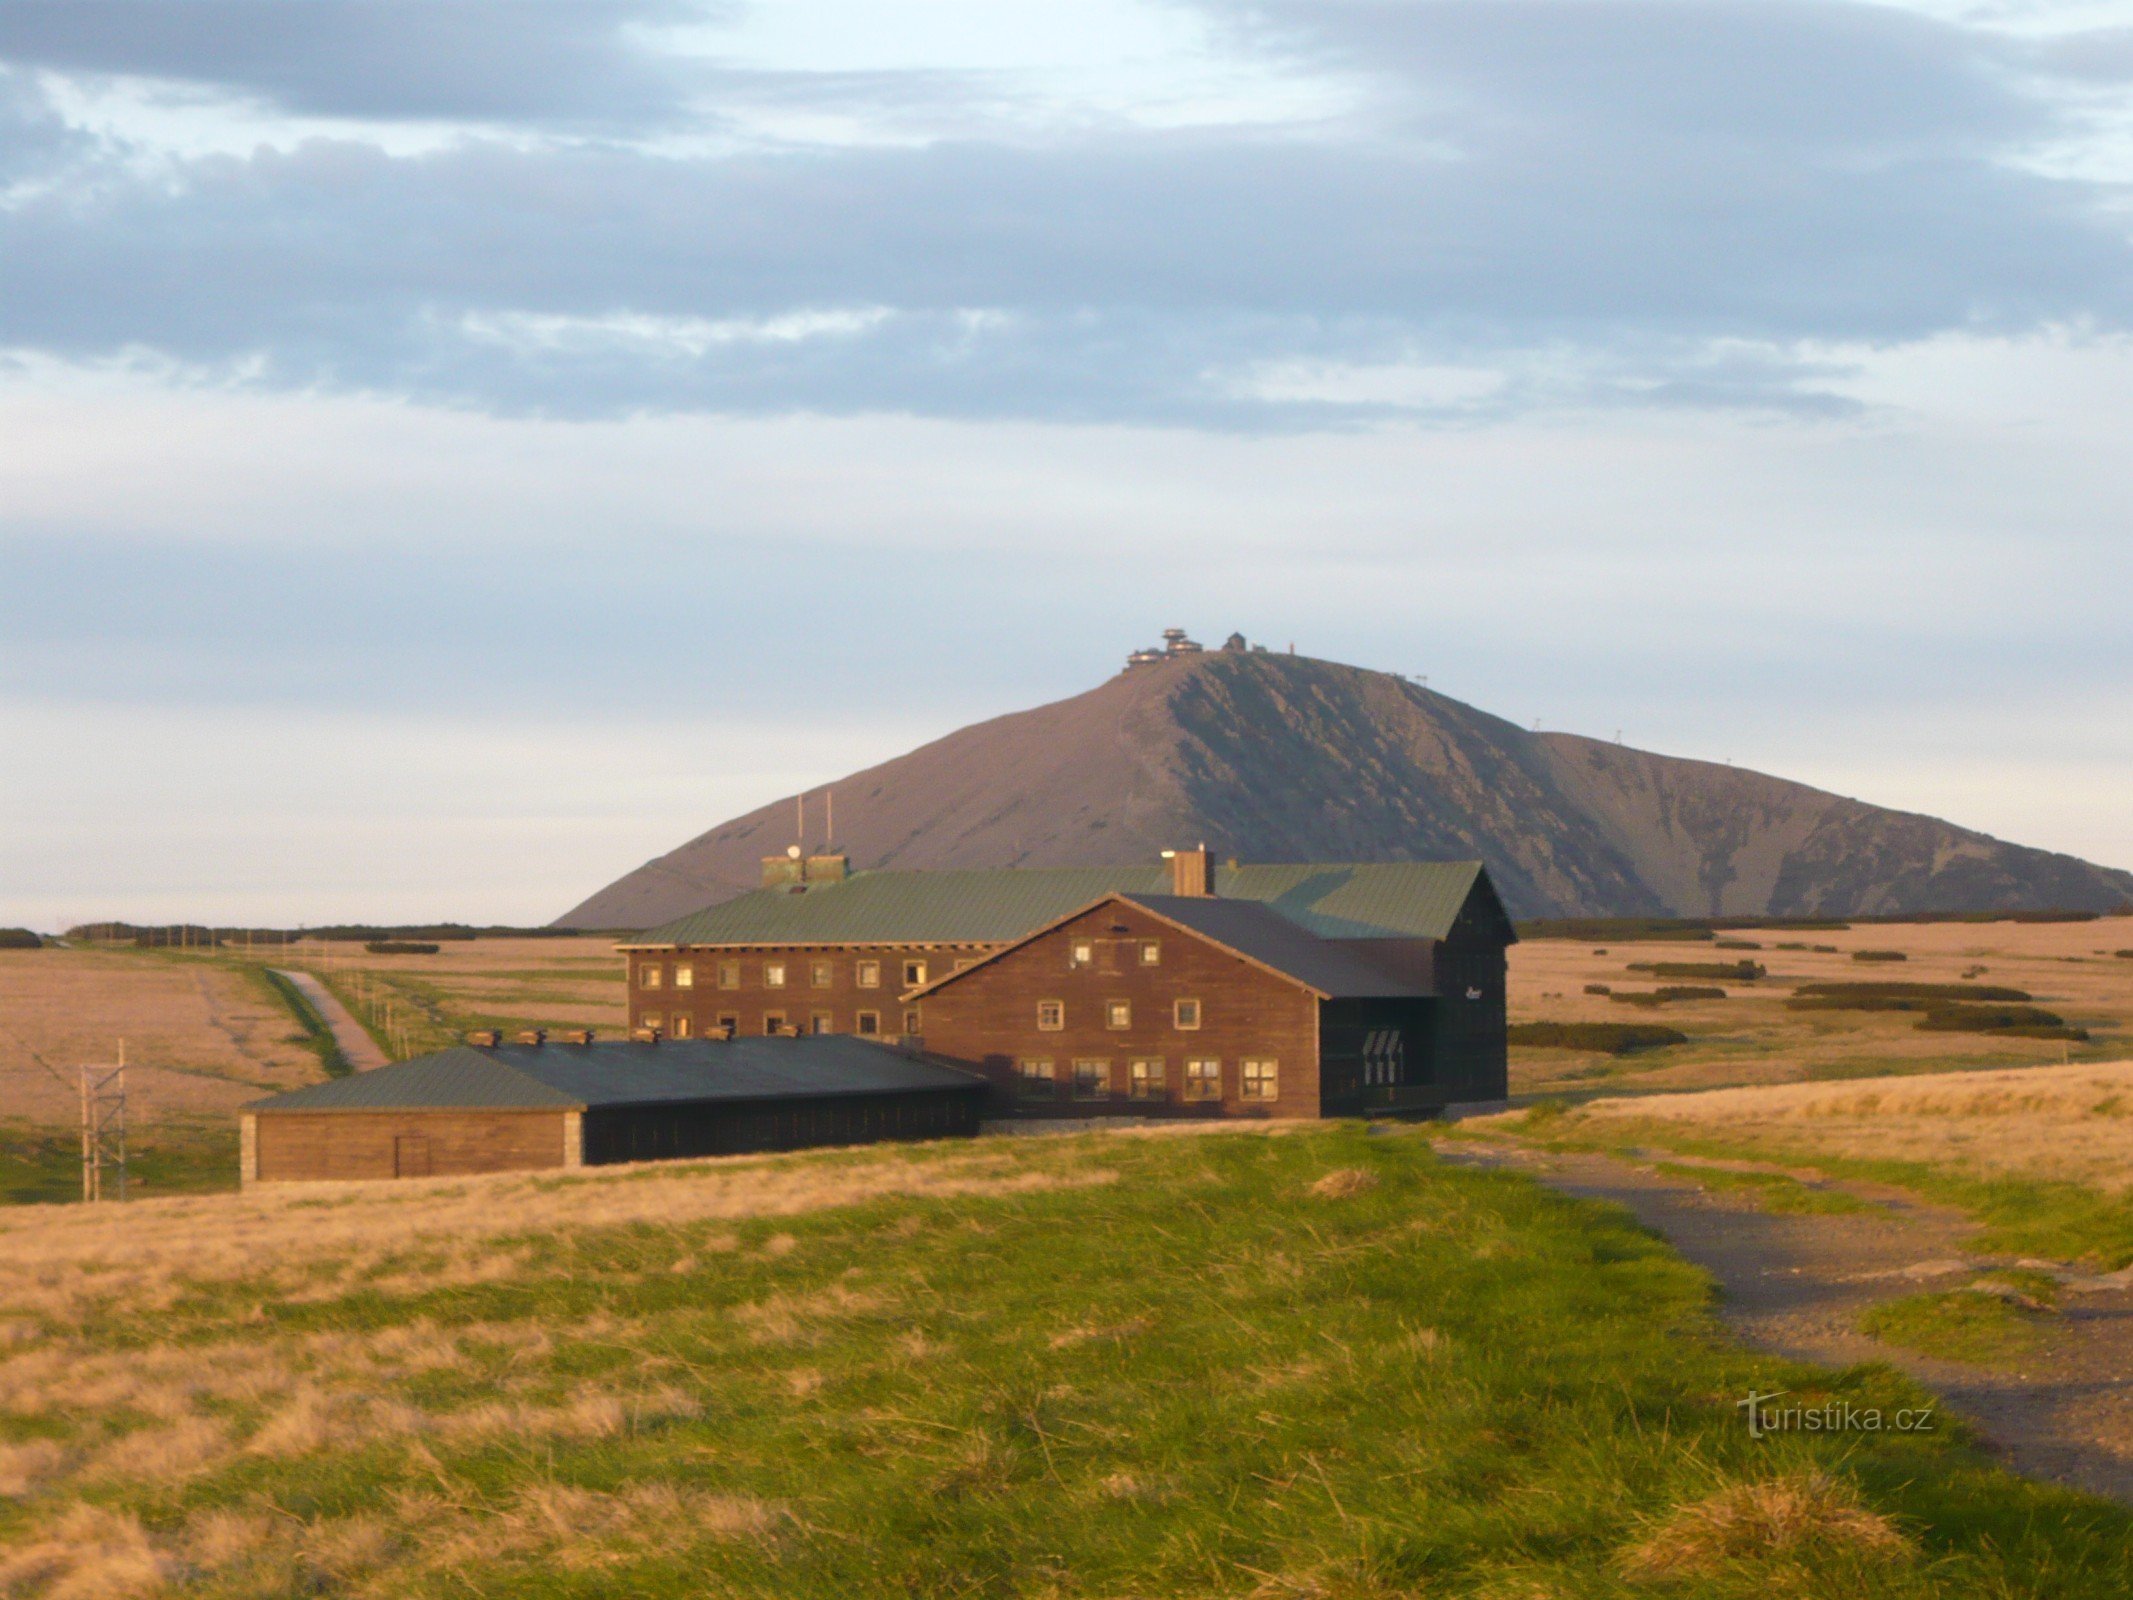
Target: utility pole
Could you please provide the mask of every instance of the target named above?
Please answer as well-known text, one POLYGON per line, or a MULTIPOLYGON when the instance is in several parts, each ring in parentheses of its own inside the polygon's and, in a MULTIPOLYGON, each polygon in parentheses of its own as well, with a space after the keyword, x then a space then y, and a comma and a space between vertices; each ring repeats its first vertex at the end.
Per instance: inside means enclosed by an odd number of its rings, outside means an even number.
POLYGON ((82 1129, 83 1202, 96 1203, 105 1198, 105 1173, 115 1173, 117 1200, 124 1202, 127 1194, 127 1165, 125 1073, 125 1044, 119 1040, 119 1061, 114 1065, 84 1065, 80 1068, 82 1129))

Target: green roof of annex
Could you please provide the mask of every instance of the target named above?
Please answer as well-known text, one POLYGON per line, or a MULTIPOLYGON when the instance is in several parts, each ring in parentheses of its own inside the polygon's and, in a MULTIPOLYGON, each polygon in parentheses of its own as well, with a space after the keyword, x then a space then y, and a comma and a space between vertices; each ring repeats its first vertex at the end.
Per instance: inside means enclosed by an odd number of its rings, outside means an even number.
MULTIPOLYGON (((993 943, 1015 940, 1110 893, 1155 895, 1169 892, 1168 868, 1155 864, 1141 867, 858 872, 839 882, 761 888, 623 940, 624 947, 993 943)), ((1445 938, 1480 884, 1497 916, 1502 912, 1480 861, 1217 866, 1213 886, 1216 897, 1262 903, 1316 936, 1335 939, 1445 938)))

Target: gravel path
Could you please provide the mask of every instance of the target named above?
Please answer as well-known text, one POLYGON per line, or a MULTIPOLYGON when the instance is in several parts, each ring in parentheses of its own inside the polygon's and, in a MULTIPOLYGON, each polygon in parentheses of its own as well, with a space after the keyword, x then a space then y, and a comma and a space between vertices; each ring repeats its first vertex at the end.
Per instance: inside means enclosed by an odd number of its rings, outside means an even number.
POLYGON ((335 996, 311 973, 295 970, 273 969, 298 989, 329 1027, 343 1056, 355 1071, 365 1071, 388 1064, 388 1058, 357 1020, 335 996))
MULTIPOLYGON (((1957 1211, 1931 1205, 1899 1190, 1796 1172, 1792 1176, 1878 1203, 1878 1212, 1835 1216, 1771 1214, 1737 1191, 1711 1190, 1630 1157, 1542 1152, 1517 1145, 1439 1145, 1446 1161, 1524 1171, 1564 1193, 1618 1203, 1720 1282, 1725 1320, 1751 1345, 1825 1366, 1884 1361, 1920 1380, 1971 1421, 2016 1470, 2133 1504, 2133 1271, 2098 1277, 2056 1264, 1980 1254, 1964 1247, 1976 1224, 1957 1211), (1879 1301, 1960 1283, 1971 1270, 2017 1266, 2054 1270, 2066 1287, 2041 1347, 2014 1369, 1989 1369, 1933 1359, 1878 1343, 1855 1329, 1861 1311, 1879 1301)), ((1748 1163, 1699 1163, 1734 1170, 1779 1170, 1748 1163)), ((1700 1164, 1654 1152, 1671 1166, 1700 1164)))

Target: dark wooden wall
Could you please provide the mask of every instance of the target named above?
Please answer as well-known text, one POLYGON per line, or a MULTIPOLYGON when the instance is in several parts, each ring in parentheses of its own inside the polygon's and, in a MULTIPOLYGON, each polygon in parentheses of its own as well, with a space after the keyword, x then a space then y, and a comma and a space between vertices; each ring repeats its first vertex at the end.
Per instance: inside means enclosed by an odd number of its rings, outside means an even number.
POLYGON ((710 1102, 682 1105, 594 1108, 585 1114, 584 1148, 587 1165, 869 1143, 890 1139, 920 1139, 975 1135, 978 1130, 985 1092, 975 1085, 971 1089, 739 1102, 710 1102))
POLYGON ((1508 1096, 1507 1003, 1507 948, 1513 937, 1508 919, 1484 882, 1469 901, 1436 953, 1438 1000, 1434 1011, 1432 1052, 1436 1071, 1452 1102, 1497 1100, 1508 1096))
POLYGON ((1036 1117, 1123 1115, 1262 1117, 1320 1116, 1316 995, 1130 906, 1103 905, 979 968, 921 1001, 926 1053, 983 1074, 994 1085, 996 1114, 1036 1117), (1221 1060, 1224 1092, 1219 1103, 1184 1100, 1185 1062, 1194 1056, 1221 1060), (1244 1057, 1272 1057, 1279 1062, 1278 1096, 1271 1102, 1242 1099, 1239 1065, 1244 1057), (1084 1058, 1110 1061, 1113 1092, 1101 1102, 1073 1099, 1072 1062, 1084 1058), (1160 1102, 1129 1099, 1127 1065, 1135 1057, 1161 1057, 1165 1066, 1165 1093, 1160 1102), (1050 1059, 1057 1075, 1054 1096, 1036 1101, 1022 1095, 1015 1065, 1020 1059, 1050 1059), (1198 1030, 1180 1030, 1173 1025, 1173 1001, 1198 998, 1203 1016, 1198 1030), (1038 1001, 1061 1000, 1067 1009, 1063 1031, 1039 1031, 1038 1001), (1132 1026, 1120 1031, 1106 1026, 1105 1003, 1117 999, 1132 1004, 1132 1026), (1081 938, 1094 942, 1097 962, 1086 969, 1070 964, 1070 948, 1081 938), (1157 940, 1162 958, 1154 968, 1139 963, 1139 945, 1157 940))
POLYGON ((1328 1001, 1321 1007, 1320 1032, 1322 1103, 1325 1114, 1343 1116, 1429 1110, 1468 1096, 1451 1093, 1435 1056, 1435 1011, 1441 1001, 1426 999, 1355 999, 1328 1001), (1365 1051, 1373 1036, 1397 1035, 1401 1042, 1401 1060, 1395 1072, 1367 1073, 1365 1051))
POLYGON ((631 951, 628 956, 630 1027, 656 1026, 677 1037, 676 1017, 687 1017, 690 1037, 709 1037, 722 1014, 735 1016, 741 1035, 762 1036, 767 1016, 783 1013, 787 1031, 812 1032, 815 1014, 827 1013, 826 1032, 857 1033, 859 1012, 878 1012, 882 1038, 905 1035, 903 965, 908 959, 926 962, 930 981, 998 947, 990 944, 923 945, 884 946, 757 946, 744 949, 685 949, 671 952, 631 951), (862 988, 856 980, 860 961, 880 962, 880 987, 862 988), (781 959, 786 965, 786 985, 774 988, 764 983, 765 966, 781 959), (719 967, 730 962, 740 966, 740 986, 729 989, 719 987, 719 967), (817 960, 829 963, 831 983, 819 989, 812 983, 812 966, 817 960), (677 968, 693 968, 693 986, 676 986, 677 968), (660 973, 659 988, 644 986, 648 969, 660 973))
POLYGON ((257 1116, 258 1181, 373 1179, 405 1175, 398 1169, 419 1151, 404 1141, 421 1140, 426 1148, 428 1175, 444 1176, 559 1167, 565 1165, 565 1112, 550 1110, 259 1112, 257 1116))

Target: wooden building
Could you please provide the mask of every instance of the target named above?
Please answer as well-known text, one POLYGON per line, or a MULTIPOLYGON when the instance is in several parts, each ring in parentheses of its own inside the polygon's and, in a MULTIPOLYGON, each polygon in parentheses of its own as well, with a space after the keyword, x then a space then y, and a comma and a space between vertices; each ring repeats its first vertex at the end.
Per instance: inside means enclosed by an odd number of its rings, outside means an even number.
POLYGON ((980 1079, 893 1048, 848 1037, 466 1045, 257 1101, 241 1114, 244 1183, 413 1177, 552 1168, 974 1134, 987 1093, 980 1079))
POLYGON ((930 1057, 982 1073, 994 1088, 994 1114, 1041 1118, 1107 1116, 1299 1118, 1427 1111, 1506 1095, 1502 955, 1511 933, 1485 877, 1476 877, 1466 905, 1438 940, 1330 938, 1308 931, 1269 904, 1220 898, 1110 894, 915 992, 930 1057))
MULTIPOLYGON (((1513 934, 1479 862, 1408 862, 1357 864, 1218 864, 1201 849, 1168 852, 1162 862, 1131 868, 847 872, 843 857, 767 858, 765 887, 626 940, 629 1025, 675 1039, 780 1033, 843 1033, 918 1041, 928 1034, 920 991, 1111 893, 1259 903, 1318 938, 1369 942, 1378 959, 1398 959, 1418 981, 1493 995, 1494 1049, 1501 1058, 1502 955, 1513 934)), ((1483 1029, 1477 1047, 1489 1048, 1485 1019, 1441 1016, 1436 1027, 1483 1029)))

